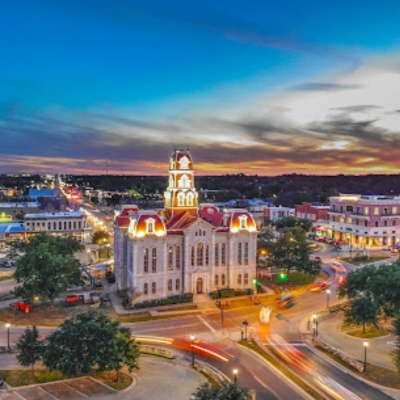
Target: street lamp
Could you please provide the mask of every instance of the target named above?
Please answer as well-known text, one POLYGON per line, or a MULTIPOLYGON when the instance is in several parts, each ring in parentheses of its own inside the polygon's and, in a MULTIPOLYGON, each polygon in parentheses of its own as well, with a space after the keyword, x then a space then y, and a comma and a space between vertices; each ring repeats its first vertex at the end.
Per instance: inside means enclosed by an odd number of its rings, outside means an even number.
POLYGON ((234 377, 234 385, 236 389, 237 386, 237 377, 238 369, 235 368, 233 371, 234 377))
POLYGON ((331 293, 330 289, 329 289, 326 291, 327 295, 327 300, 326 298, 327 304, 327 308, 329 308, 330 293, 331 293))
POLYGON ((367 348, 369 344, 368 342, 365 342, 363 343, 364 347, 364 374, 366 373, 367 369, 367 348))
POLYGON ((88 259, 87 263, 89 266, 90 262, 90 257, 91 249, 88 249, 86 250, 87 254, 87 261, 88 259))
POLYGON ((10 350, 10 325, 11 327, 10 323, 6 323, 5 326, 7 329, 7 349, 10 350))
POLYGON ((194 342, 195 336, 193 335, 190 336, 191 341, 191 345, 192 361, 192 366, 194 366, 194 360, 195 362, 194 355, 194 342))
POLYGON ((317 316, 315 313, 312 317, 313 323, 313 329, 314 337, 317 337, 318 335, 318 321, 317 316))
POLYGON ((245 328, 245 340, 247 340, 247 328, 248 324, 249 324, 247 320, 246 319, 243 323, 243 324, 245 328))

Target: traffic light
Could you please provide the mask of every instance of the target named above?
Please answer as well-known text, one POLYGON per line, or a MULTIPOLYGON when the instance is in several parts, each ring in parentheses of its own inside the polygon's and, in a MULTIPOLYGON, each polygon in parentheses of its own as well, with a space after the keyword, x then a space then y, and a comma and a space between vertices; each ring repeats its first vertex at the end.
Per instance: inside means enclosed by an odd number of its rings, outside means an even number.
POLYGON ((287 279, 287 275, 284 273, 280 273, 279 275, 279 279, 282 281, 286 281, 287 279))

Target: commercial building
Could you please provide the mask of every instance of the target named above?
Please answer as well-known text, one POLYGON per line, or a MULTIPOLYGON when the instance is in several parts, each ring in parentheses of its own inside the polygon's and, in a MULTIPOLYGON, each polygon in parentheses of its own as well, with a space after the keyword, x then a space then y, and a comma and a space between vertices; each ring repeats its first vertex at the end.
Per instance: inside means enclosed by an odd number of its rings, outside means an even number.
POLYGON ((39 212, 39 202, 4 202, 0 204, 0 222, 15 222, 23 220, 23 216, 27 213, 34 213, 39 212))
POLYGON ((80 210, 75 212, 59 212, 47 213, 25 214, 25 228, 28 237, 40 233, 44 233, 57 236, 72 237, 82 243, 90 242, 90 233, 91 229, 88 224, 85 216, 80 210))
POLYGON ((125 207, 115 220, 114 247, 115 270, 118 289, 127 291, 135 301, 165 297, 190 292, 196 294, 208 293, 214 290, 227 287, 244 289, 252 287, 252 280, 256 275, 256 251, 257 233, 255 221, 247 210, 238 209, 219 211, 214 204, 198 204, 198 194, 194 186, 194 177, 193 160, 188 150, 176 149, 170 158, 169 167, 169 184, 164 194, 165 204, 163 210, 140 210, 135 207, 125 207))
POLYGON ((312 230, 319 236, 326 236, 329 228, 329 221, 328 214, 330 210, 330 205, 325 205, 309 203, 303 203, 300 205, 295 205, 295 217, 298 219, 306 219, 312 222, 312 230))
POLYGON ((345 240, 350 246, 365 247, 377 246, 379 247, 399 243, 400 239, 400 197, 394 196, 360 195, 340 195, 339 197, 330 197, 329 226, 329 235, 337 239, 345 240))
POLYGON ((263 209, 263 216, 264 218, 268 218, 272 221, 276 221, 282 218, 283 218, 296 215, 295 214, 295 209, 287 207, 264 206, 263 209))
POLYGON ((3 223, 5 224, 0 224, 0 248, 4 247, 13 242, 19 240, 25 240, 25 229, 24 224, 20 223, 3 223))

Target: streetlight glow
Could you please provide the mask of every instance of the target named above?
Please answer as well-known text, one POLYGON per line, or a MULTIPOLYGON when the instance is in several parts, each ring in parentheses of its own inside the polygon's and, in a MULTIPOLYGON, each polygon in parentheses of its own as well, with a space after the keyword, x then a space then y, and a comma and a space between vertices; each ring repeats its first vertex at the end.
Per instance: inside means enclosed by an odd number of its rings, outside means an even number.
POLYGON ((10 323, 6 323, 5 326, 7 329, 7 349, 10 350, 10 328, 11 324, 10 323))
POLYGON ((367 342, 365 342, 363 343, 364 347, 364 372, 363 370, 364 374, 365 374, 367 370, 367 350, 369 343, 367 342))
POLYGON ((238 369, 235 368, 233 371, 234 377, 234 385, 236 388, 237 384, 237 377, 238 369))

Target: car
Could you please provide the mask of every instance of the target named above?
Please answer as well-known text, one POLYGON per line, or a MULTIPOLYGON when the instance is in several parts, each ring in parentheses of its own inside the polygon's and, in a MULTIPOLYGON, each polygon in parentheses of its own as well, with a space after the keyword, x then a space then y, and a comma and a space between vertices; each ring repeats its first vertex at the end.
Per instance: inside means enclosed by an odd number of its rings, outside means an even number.
POLYGON ((342 265, 338 263, 334 262, 332 262, 330 266, 330 268, 336 272, 336 273, 341 274, 346 274, 347 272, 346 268, 342 265))
POLYGON ((325 237, 318 237, 317 240, 319 242, 326 242, 327 238, 325 237))
POLYGON ((339 240, 336 240, 335 244, 338 245, 343 245, 347 243, 346 241, 342 239, 337 239, 339 240))
POLYGON ((312 261, 318 262, 322 262, 322 260, 320 256, 315 256, 310 259, 312 261))
POLYGON ((328 244, 335 244, 336 240, 337 239, 331 238, 327 238, 326 241, 328 244))
POLYGON ((8 268, 10 268, 12 265, 10 261, 5 259, 0 261, 1 266, 8 268))
POLYGON ((293 296, 289 294, 282 294, 275 302, 278 308, 284 309, 285 308, 289 308, 295 305, 295 300, 293 296))
POLYGON ((310 286, 310 291, 319 292, 326 290, 331 284, 331 282, 327 281, 323 281, 325 282, 315 284, 310 286))

